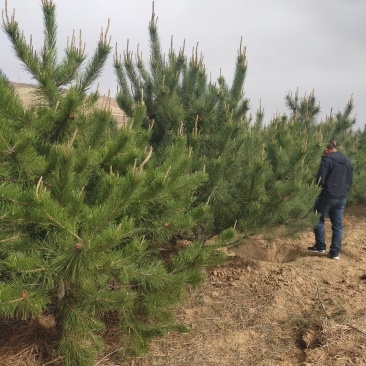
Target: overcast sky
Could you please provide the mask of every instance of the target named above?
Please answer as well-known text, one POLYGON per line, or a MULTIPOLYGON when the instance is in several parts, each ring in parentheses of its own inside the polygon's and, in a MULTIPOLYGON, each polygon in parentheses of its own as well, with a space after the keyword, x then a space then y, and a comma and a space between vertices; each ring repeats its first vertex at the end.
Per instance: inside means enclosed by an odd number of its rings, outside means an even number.
MULTIPOLYGON (((211 74, 212 80, 216 79, 221 71, 227 82, 231 83, 241 37, 246 48, 248 70, 244 92, 251 103, 253 114, 261 103, 265 110, 265 121, 269 121, 274 114, 286 112, 285 97, 287 92, 299 90, 300 96, 314 92, 320 103, 322 119, 332 111, 343 110, 349 99, 353 96, 357 126, 363 128, 366 122, 366 0, 167 0, 155 0, 155 12, 158 19, 158 30, 164 53, 168 52, 172 35, 176 51, 186 42, 185 55, 189 56, 198 42, 198 50, 202 53, 207 72, 211 74)), ((118 43, 119 54, 123 51, 128 39, 134 52, 138 44, 145 60, 149 57, 148 23, 151 17, 152 0, 55 0, 58 26, 58 44, 61 51, 75 28, 77 32, 81 29, 88 54, 92 53, 98 41, 101 28, 105 29, 109 18, 111 22, 109 33, 112 37, 112 46, 118 43)), ((9 12, 15 11, 16 17, 27 38, 32 34, 34 47, 40 49, 43 43, 41 0, 8 0, 9 12)), ((13 53, 9 41, 2 30, 0 34, 0 67, 11 81, 28 83, 32 80, 25 72, 13 53)), ((117 84, 110 58, 99 81, 101 93, 106 93, 110 89, 112 97, 116 95, 117 84)), ((1 0, 3 10, 6 0, 1 0)))

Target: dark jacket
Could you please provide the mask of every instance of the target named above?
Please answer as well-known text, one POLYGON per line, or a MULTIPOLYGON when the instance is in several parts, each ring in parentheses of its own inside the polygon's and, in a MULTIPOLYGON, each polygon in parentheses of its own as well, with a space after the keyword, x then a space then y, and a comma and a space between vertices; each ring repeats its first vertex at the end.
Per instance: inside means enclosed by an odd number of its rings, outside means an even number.
POLYGON ((353 168, 348 158, 339 152, 334 152, 322 157, 319 169, 317 176, 317 182, 322 188, 322 194, 334 198, 345 198, 352 183, 353 177, 353 168))

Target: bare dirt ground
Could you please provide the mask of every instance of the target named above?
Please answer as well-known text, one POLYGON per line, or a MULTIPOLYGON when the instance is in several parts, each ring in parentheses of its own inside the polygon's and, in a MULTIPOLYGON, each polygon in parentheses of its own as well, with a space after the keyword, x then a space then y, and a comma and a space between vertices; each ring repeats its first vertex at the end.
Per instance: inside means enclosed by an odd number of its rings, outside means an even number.
MULTIPOLYGON (((192 328, 189 334, 170 334, 153 342, 149 356, 118 363, 114 365, 173 365, 177 366, 190 365, 204 366, 263 365, 289 366, 296 365, 317 366, 366 365, 366 206, 347 209, 344 222, 343 250, 339 262, 325 256, 307 252, 306 247, 314 244, 312 231, 305 232, 295 238, 266 240, 260 237, 251 238, 229 251, 230 258, 225 264, 207 273, 207 281, 198 291, 192 292, 190 297, 178 312, 178 320, 192 328)), ((331 229, 327 221, 328 243, 331 229)))
MULTIPOLYGON (((151 342, 150 352, 146 356, 135 358, 122 358, 117 354, 123 345, 113 345, 96 361, 95 365, 112 366, 233 366, 237 365, 250 366, 293 366, 297 365, 312 366, 325 366, 366 365, 366 205, 345 209, 343 250, 339 262, 326 256, 307 252, 306 247, 313 244, 313 233, 309 230, 296 237, 284 239, 267 239, 258 236, 245 240, 237 246, 228 250, 229 258, 223 265, 207 272, 206 281, 199 289, 192 290, 186 300, 176 311, 177 321, 190 327, 190 333, 172 332, 151 342)), ((41 356, 49 351, 45 338, 20 328, 3 328, 0 332, 0 365, 27 365, 31 366, 50 365, 60 365, 57 360, 47 359, 41 356)), ((330 225, 327 221, 327 234, 329 243, 330 225)))
MULTIPOLYGON (((105 353, 95 362, 95 366, 245 366, 331 366, 366 365, 366 205, 345 209, 343 249, 340 261, 333 260, 324 255, 309 253, 305 248, 314 244, 312 231, 308 230, 293 238, 267 238, 259 236, 241 241, 237 246, 228 250, 229 260, 222 265, 206 273, 206 281, 201 287, 190 292, 186 300, 175 312, 177 321, 191 328, 189 333, 172 332, 151 342, 150 352, 146 356, 135 358, 124 358, 119 355, 119 351, 123 352, 123 345, 110 344, 105 353)), ((52 324, 46 320, 45 324, 35 324, 30 328, 25 325, 0 322, 0 366, 56 366, 63 364, 53 356, 48 340, 52 330, 52 324)), ((328 244, 330 240, 330 223, 326 221, 328 244)))

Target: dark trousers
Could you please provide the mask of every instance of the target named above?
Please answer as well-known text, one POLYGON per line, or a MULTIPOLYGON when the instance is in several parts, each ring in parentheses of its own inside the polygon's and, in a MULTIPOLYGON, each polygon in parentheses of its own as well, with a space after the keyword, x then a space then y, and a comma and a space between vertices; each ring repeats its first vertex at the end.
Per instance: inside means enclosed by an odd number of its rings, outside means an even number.
POLYGON ((342 225, 344 209, 346 204, 346 198, 334 198, 325 196, 320 194, 317 199, 315 203, 314 208, 320 215, 318 223, 314 226, 315 242, 316 247, 320 249, 326 249, 324 220, 328 215, 332 226, 332 236, 330 248, 330 254, 333 256, 338 256, 341 250, 343 230, 343 225, 342 225))

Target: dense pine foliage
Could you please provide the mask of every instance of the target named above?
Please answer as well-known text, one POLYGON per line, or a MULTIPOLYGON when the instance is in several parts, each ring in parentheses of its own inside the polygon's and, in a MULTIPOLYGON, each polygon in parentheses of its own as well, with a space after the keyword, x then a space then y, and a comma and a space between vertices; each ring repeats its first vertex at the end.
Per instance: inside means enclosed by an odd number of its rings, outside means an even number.
MULTIPOLYGON (((244 85, 247 69, 245 48, 240 43, 232 84, 228 85, 222 75, 216 82, 211 82, 206 72, 203 60, 195 49, 189 60, 184 54, 184 46, 176 53, 172 44, 166 56, 161 48, 154 9, 149 27, 151 51, 147 64, 138 52, 135 58, 127 46, 123 56, 115 55, 114 64, 120 90, 117 99, 119 106, 131 116, 133 104, 143 100, 147 110, 143 126, 152 126, 152 136, 150 140, 158 152, 164 151, 175 138, 183 133, 187 139, 187 145, 193 154, 195 172, 204 169, 210 179, 197 191, 196 203, 210 202, 212 220, 206 222, 203 230, 207 234, 217 233, 229 227, 235 226, 241 231, 248 233, 283 224, 290 230, 309 225, 314 218, 310 204, 319 192, 314 180, 321 153, 327 141, 334 140, 345 153, 358 156, 357 138, 365 134, 360 132, 354 133, 352 129, 355 121, 351 116, 353 105, 351 99, 343 112, 319 122, 320 107, 313 93, 302 98, 297 93, 289 93, 285 99, 290 114, 276 116, 264 124, 264 111, 261 107, 254 118, 248 114, 249 104, 244 92, 244 85)), ((363 184, 361 179, 356 178, 356 186, 363 184)), ((365 189, 363 189, 357 194, 360 199, 365 189)), ((363 158, 354 156, 357 171, 357 160, 363 158)))
POLYGON ((355 167, 355 180, 349 203, 363 202, 366 197, 366 131, 353 131, 352 100, 343 111, 318 122, 320 107, 313 93, 302 98, 296 92, 285 97, 290 114, 276 116, 265 124, 263 108, 252 118, 249 114, 249 102, 244 93, 244 84, 247 68, 245 49, 240 45, 232 85, 228 85, 222 75, 213 83, 207 75, 202 58, 195 49, 190 60, 184 55, 184 47, 177 52, 171 47, 166 57, 161 48, 154 11, 150 24, 151 55, 148 66, 138 53, 136 59, 128 48, 122 56, 115 54, 114 66, 120 91, 116 100, 129 117, 127 124, 118 127, 108 108, 96 108, 98 93, 90 91, 94 81, 98 78, 111 51, 108 29, 103 32, 89 61, 73 35, 60 62, 57 46, 56 8, 52 0, 42 0, 44 23, 44 47, 37 51, 25 39, 15 18, 5 9, 3 27, 19 60, 34 79, 38 99, 27 109, 5 74, 0 74, 0 316, 5 319, 33 320, 45 315, 53 317, 56 324, 56 345, 65 365, 93 365, 97 355, 103 353, 105 328, 121 344, 123 352, 145 350, 149 337, 172 330, 186 330, 183 325, 176 324, 170 312, 173 305, 182 299, 188 287, 202 281, 204 267, 215 265, 225 259, 219 247, 230 242, 235 229, 246 236, 281 224, 289 230, 310 228, 315 217, 311 205, 318 192, 314 179, 323 147, 328 140, 335 140, 342 151, 349 155, 355 167))

